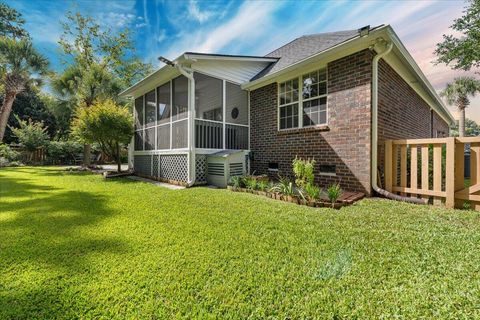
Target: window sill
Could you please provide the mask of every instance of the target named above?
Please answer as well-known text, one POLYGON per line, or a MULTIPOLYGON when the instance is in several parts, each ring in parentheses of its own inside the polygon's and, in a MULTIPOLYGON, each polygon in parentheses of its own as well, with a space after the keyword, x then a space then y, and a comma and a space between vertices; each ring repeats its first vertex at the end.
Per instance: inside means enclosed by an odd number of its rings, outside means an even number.
POLYGON ((321 132, 326 131, 330 131, 330 129, 328 125, 318 125, 316 126, 312 126, 300 128, 284 129, 279 130, 277 131, 277 135, 281 135, 296 134, 305 133, 315 131, 319 131, 321 132))

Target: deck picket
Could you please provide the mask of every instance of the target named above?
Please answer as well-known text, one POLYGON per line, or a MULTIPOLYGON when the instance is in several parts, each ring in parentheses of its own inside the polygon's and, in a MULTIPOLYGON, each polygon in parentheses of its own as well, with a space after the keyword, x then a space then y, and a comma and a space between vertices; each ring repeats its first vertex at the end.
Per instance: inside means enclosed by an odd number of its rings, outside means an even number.
POLYGON ((439 205, 443 203, 448 208, 462 208, 465 200, 469 200, 473 209, 480 211, 480 137, 457 138, 451 137, 447 138, 388 140, 385 143, 385 187, 388 191, 414 197, 420 196, 426 199, 433 198, 433 203, 439 205), (464 171, 465 167, 464 159, 465 149, 465 144, 470 144, 470 186, 465 187, 464 171))

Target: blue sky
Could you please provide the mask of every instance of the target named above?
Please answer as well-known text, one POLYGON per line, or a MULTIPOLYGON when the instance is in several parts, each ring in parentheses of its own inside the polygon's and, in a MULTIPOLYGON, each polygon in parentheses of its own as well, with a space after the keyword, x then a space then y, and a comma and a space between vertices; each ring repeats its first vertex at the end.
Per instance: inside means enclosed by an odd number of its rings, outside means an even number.
MULTIPOLYGON (((446 83, 462 72, 451 71, 447 66, 433 66, 435 44, 441 40, 443 33, 450 33, 449 27, 455 18, 460 17, 465 3, 461 1, 349 1, 198 1, 189 0, 179 1, 145 0, 104 1, 98 0, 79 1, 11 0, 6 2, 21 12, 27 21, 27 28, 31 34, 37 48, 47 55, 56 69, 60 68, 57 49, 57 42, 61 34, 61 22, 68 10, 77 10, 92 16, 104 26, 117 30, 127 27, 133 32, 138 55, 144 60, 159 66, 157 57, 162 55, 172 59, 186 51, 211 52, 233 54, 264 55, 285 43, 301 35, 340 30, 355 29, 367 25, 391 24, 435 88, 442 89, 446 83)), ((480 113, 469 115, 480 122, 480 113)), ((474 103, 480 102, 478 98, 474 103)))

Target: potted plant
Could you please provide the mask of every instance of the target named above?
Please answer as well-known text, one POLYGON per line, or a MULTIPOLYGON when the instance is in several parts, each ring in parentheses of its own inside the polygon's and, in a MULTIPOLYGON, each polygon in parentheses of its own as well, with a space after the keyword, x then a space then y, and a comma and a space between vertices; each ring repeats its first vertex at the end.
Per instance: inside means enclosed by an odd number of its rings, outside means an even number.
MULTIPOLYGON (((342 190, 339 184, 340 183, 335 183, 327 188, 327 194, 331 204, 332 209, 333 208, 335 208, 335 204, 338 199, 341 195, 343 191, 342 190)), ((339 207, 338 205, 337 208, 339 207)))

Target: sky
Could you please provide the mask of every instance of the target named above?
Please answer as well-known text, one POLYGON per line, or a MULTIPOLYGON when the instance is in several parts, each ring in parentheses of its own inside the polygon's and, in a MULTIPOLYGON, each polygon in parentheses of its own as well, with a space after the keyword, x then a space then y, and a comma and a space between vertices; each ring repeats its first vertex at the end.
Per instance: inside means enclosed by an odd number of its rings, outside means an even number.
MULTIPOLYGON (((390 24, 396 32, 436 90, 440 90, 457 75, 474 75, 473 72, 452 71, 449 66, 433 64, 435 45, 442 40, 442 35, 452 33, 449 28, 455 18, 460 18, 466 2, 452 0, 396 1, 368 1, 350 0, 328 1, 248 1, 220 0, 206 1, 184 0, 171 1, 163 0, 81 0, 77 1, 57 0, 6 0, 7 4, 21 12, 26 20, 26 28, 30 33, 37 48, 48 57, 54 69, 61 70, 57 43, 62 33, 61 25, 67 11, 79 11, 95 18, 101 26, 117 31, 126 28, 132 32, 138 56, 160 68, 161 63, 157 59, 160 55, 173 59, 186 51, 233 54, 264 55, 301 35, 333 31, 356 29, 368 25, 390 24)), ((480 123, 480 97, 473 99, 466 116, 480 123)))

